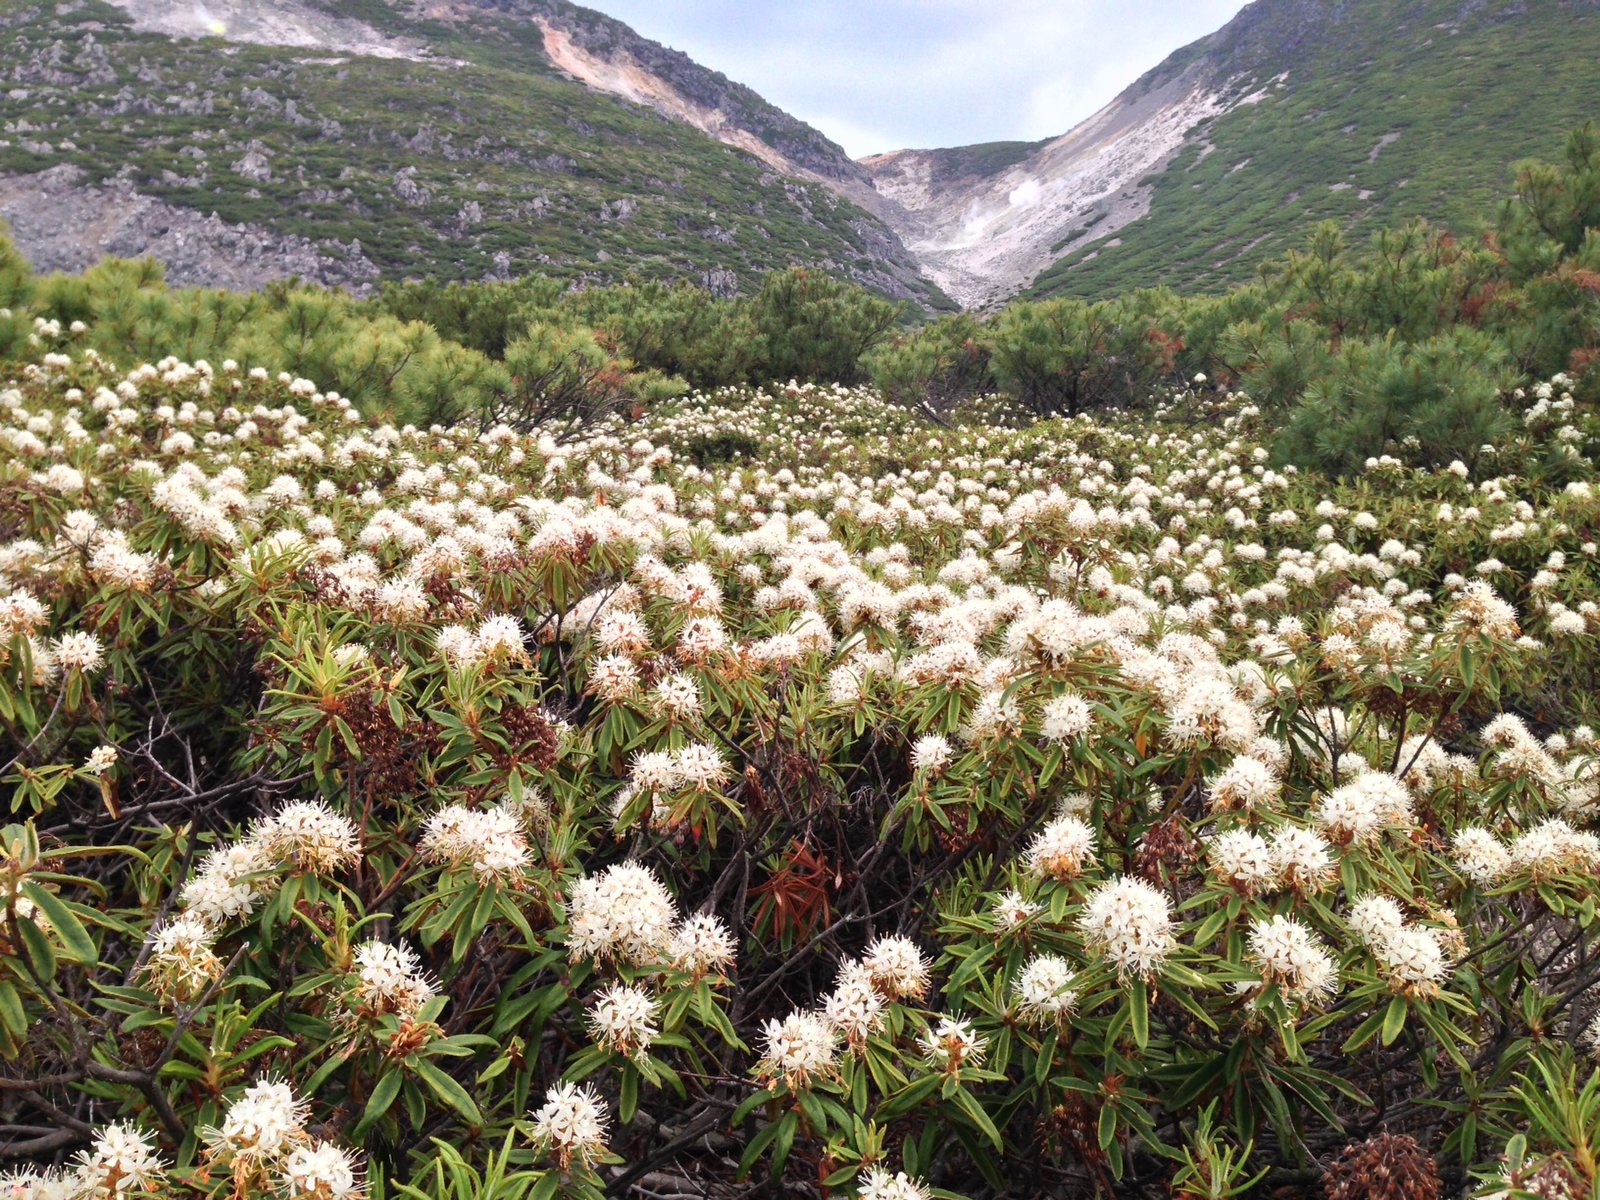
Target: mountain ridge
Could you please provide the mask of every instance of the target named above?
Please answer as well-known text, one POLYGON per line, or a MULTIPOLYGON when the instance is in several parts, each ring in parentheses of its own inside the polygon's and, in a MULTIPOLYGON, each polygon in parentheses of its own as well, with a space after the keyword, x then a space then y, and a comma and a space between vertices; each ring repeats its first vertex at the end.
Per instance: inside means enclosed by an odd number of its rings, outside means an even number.
MULTIPOLYGON (((1516 159, 1556 155, 1567 129, 1596 114, 1583 85, 1600 50, 1600 2, 1593 0, 1487 3, 1481 0, 1254 0, 1218 31, 1175 51, 1090 119, 991 176, 959 181, 912 215, 918 226, 901 231, 910 249, 967 304, 981 307, 1016 294, 1100 296, 1157 283, 1206 291, 1241 281, 1260 262, 1297 244, 1312 223, 1332 218, 1353 236, 1416 217, 1467 230, 1504 189, 1516 159), (1058 188, 1059 214, 1029 242, 1013 234, 1018 221, 992 220, 979 237, 962 239, 953 218, 1033 178, 1043 202, 1058 188), (958 270, 975 254, 1004 258, 1010 272, 982 274, 979 294, 937 266, 941 255, 958 270), (1071 173, 1104 152, 1121 152, 1126 168, 1091 176, 1071 173), (1048 154, 1077 138, 1085 153, 1051 164, 1048 154), (1168 101, 1142 120, 1109 121, 1161 98, 1168 101), (1169 124, 1193 113, 1194 122, 1175 139, 1169 124)), ((893 155, 869 161, 881 187, 895 187, 893 155)), ((945 151, 923 152, 935 173, 945 151)), ((954 152, 981 158, 982 145, 954 152)))
POLYGON ((539 271, 583 284, 636 276, 693 280, 726 295, 785 265, 815 266, 921 306, 948 307, 886 224, 856 200, 882 207, 861 170, 835 145, 742 87, 594 12, 554 0, 287 0, 264 9, 245 0, 67 0, 0 12, 0 30, 20 51, 0 64, 0 172, 9 200, 0 210, 37 266, 75 270, 104 252, 153 248, 205 220, 216 254, 188 256, 175 282, 230 282, 228 236, 266 263, 283 246, 282 273, 363 290, 404 277, 470 280, 539 271), (669 73, 674 87, 724 106, 733 127, 755 126, 789 157, 791 171, 726 146, 687 121, 664 116, 574 82, 547 54, 536 17, 567 32, 573 44, 608 46, 669 73), (91 228, 111 228, 107 196, 137 195, 133 216, 106 239, 38 238, 66 184, 59 166, 76 169, 72 206, 94 213, 91 228), (377 268, 353 281, 343 261, 377 268), (306 258, 305 242, 333 252, 306 258))
POLYGON ((563 0, 279 0, 67 0, 0 11, 0 33, 14 33, 19 52, 0 65, 0 210, 38 266, 80 269, 100 253, 159 252, 172 260, 174 281, 249 286, 275 272, 364 291, 399 278, 480 279, 537 271, 581 285, 630 277, 689 279, 728 295, 777 267, 812 265, 923 308, 990 308, 1019 294, 1100 296, 1145 285, 1207 290, 1238 282, 1320 220, 1335 219, 1352 235, 1414 216, 1445 224, 1473 220, 1503 188, 1515 159, 1556 153, 1563 131, 1593 113, 1585 66, 1600 56, 1600 0, 1255 0, 1215 32, 1174 51, 1087 119, 1055 138, 888 152, 855 161, 825 135, 740 84, 604 14, 563 0), (50 224, 66 211, 93 236, 50 224))

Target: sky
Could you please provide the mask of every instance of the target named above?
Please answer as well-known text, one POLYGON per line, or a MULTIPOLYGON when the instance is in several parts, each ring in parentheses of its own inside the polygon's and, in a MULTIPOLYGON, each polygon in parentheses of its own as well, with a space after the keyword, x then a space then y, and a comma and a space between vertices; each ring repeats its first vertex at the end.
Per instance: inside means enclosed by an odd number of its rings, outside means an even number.
POLYGON ((1035 140, 1063 134, 1176 49, 1219 28, 1244 6, 1244 0, 579 0, 761 93, 764 98, 819 129, 856 157, 894 149, 946 147, 997 140, 1035 140))

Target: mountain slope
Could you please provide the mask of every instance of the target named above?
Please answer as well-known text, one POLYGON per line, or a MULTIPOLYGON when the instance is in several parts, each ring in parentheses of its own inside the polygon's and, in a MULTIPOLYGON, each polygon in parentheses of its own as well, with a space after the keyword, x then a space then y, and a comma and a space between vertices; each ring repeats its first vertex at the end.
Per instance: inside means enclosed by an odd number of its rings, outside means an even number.
POLYGON ((1096 114, 1060 138, 1029 147, 1013 143, 881 155, 865 161, 877 188, 908 212, 898 230, 931 275, 967 305, 982 306, 1018 293, 1098 295, 1162 282, 1185 288, 1214 288, 1248 277, 1256 263, 1299 241, 1311 221, 1335 218, 1357 237, 1370 228, 1418 215, 1443 224, 1471 219, 1505 191, 1511 162, 1527 156, 1554 156, 1568 127, 1600 113, 1590 80, 1600 49, 1600 2, 1589 0, 1256 0, 1220 31, 1175 53, 1096 114))
POLYGON ((822 266, 892 296, 945 305, 888 226, 847 195, 882 209, 865 171, 821 135, 740 87, 598 14, 558 0, 203 0, 74 0, 0 8, 0 212, 39 267, 76 269, 104 253, 163 252, 177 281, 249 286, 286 273, 363 290, 386 278, 471 279, 536 271, 571 279, 614 279, 628 274, 695 279, 723 292, 750 285, 765 271, 794 264, 822 266), (583 81, 582 63, 657 82, 659 95, 633 94, 583 81))

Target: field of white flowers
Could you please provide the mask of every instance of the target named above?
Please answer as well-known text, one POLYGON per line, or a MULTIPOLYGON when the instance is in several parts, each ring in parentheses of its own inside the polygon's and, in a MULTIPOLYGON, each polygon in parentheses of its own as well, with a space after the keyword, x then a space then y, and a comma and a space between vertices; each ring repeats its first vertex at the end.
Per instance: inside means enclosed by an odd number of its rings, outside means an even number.
MULTIPOLYGON (((1439 474, 1378 460, 1348 486, 1270 464, 1249 399, 1194 386, 1144 415, 933 426, 864 391, 796 386, 699 395, 570 441, 502 428, 377 426, 314 383, 225 363, 111 364, 41 322, 35 362, 0 383, 0 774, 11 813, 0 844, 0 1121, 5 1197, 349 1198, 1121 1196, 1590 1197, 1600 1179, 1600 957, 1596 943, 1600 738, 1588 724, 1600 651, 1600 492, 1523 490, 1513 443, 1439 474)), ((1560 377, 1520 398, 1528 439, 1578 440, 1560 377)))

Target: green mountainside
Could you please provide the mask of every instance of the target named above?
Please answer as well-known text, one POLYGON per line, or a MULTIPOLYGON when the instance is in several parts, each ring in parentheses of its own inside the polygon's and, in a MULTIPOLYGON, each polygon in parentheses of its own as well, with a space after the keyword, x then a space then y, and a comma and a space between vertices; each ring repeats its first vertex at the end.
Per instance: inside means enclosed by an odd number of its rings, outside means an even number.
POLYGON ((892 296, 945 306, 888 227, 823 181, 865 175, 831 142, 743 89, 597 14, 552 0, 419 5, 376 0, 273 6, 264 20, 289 10, 338 17, 420 51, 408 58, 138 31, 124 6, 77 0, 71 3, 0 4, 0 202, 20 242, 41 267, 78 268, 102 251, 166 252, 180 282, 228 282, 227 253, 192 251, 208 234, 185 223, 214 213, 221 223, 250 230, 254 250, 318 281, 367 287, 387 279, 469 280, 537 272, 568 280, 607 281, 628 275, 693 280, 723 293, 748 288, 773 268, 813 264, 892 296), (535 18, 552 15, 588 49, 620 46, 732 126, 770 140, 801 172, 788 174, 693 127, 575 82, 550 65, 535 18), (144 224, 126 228, 130 207, 144 224))
POLYGON ((1558 155, 1565 132, 1600 109, 1591 79, 1600 54, 1600 0, 1256 0, 1219 31, 1176 52, 1062 138, 883 154, 857 164, 822 134, 734 82, 600 14, 560 0, 115 0, 0 1, 0 217, 37 268, 81 270, 103 254, 161 257, 174 281, 249 289, 286 274, 367 294, 382 282, 503 279, 534 273, 585 285, 637 277, 698 283, 718 295, 751 294, 769 271, 807 265, 925 308, 991 308, 1017 295, 1099 298, 1160 284, 1192 292, 1219 292, 1298 244, 1312 223, 1333 219, 1352 242, 1415 216, 1468 237, 1482 228, 1520 159, 1558 155))
POLYGON ((1214 291, 1251 276, 1256 265, 1298 243, 1312 221, 1337 220, 1353 240, 1414 216, 1470 235, 1508 185, 1514 161, 1557 155, 1567 129, 1600 110, 1594 70, 1600 59, 1600 5, 1593 0, 1337 0, 1258 0, 1220 32, 1179 51, 1129 90, 1138 96, 1187 73, 1223 80, 1251 99, 1191 130, 1178 154, 1150 179, 1154 192, 1148 216, 1107 234, 1074 237, 1059 261, 1036 279, 1031 294, 1095 297, 1162 283, 1188 290, 1214 291))

